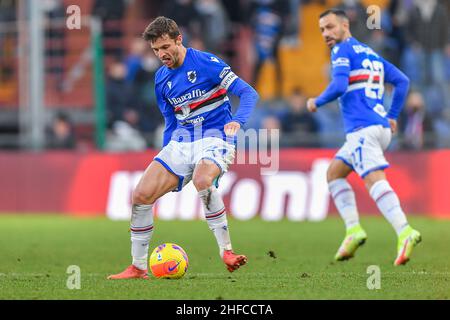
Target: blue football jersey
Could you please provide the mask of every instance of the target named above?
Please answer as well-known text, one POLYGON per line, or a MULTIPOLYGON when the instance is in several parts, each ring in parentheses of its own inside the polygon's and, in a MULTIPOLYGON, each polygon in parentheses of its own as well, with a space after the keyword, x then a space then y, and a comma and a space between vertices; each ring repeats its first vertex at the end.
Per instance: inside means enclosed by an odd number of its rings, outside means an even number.
POLYGON ((347 133, 372 125, 381 125, 385 127, 389 127, 389 123, 387 117, 387 113, 383 105, 384 87, 384 83, 389 81, 396 71, 394 67, 371 49, 371 48, 351 37, 334 46, 331 52, 332 73, 333 77, 340 75, 344 75, 348 77, 348 86, 346 91, 339 99, 344 121, 345 129, 347 133))
POLYGON ((227 91, 231 84, 235 82, 238 77, 224 61, 212 54, 191 48, 187 48, 185 59, 180 67, 173 69, 163 66, 155 73, 155 91, 159 107, 166 120, 166 127, 174 126, 169 130, 174 130, 172 140, 183 142, 196 140, 206 136, 225 136, 223 130, 224 125, 232 120, 231 106, 227 95, 227 91), (172 119, 171 123, 167 123, 168 119, 172 119))

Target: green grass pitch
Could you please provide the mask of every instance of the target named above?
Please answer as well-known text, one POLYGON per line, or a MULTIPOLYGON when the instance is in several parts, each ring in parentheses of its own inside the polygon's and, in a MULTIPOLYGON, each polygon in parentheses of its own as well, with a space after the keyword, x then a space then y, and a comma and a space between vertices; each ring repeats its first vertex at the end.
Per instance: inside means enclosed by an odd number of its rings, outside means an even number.
POLYGON ((422 233, 423 241, 413 252, 412 260, 406 266, 396 267, 392 265, 396 252, 396 237, 390 225, 382 217, 364 217, 361 222, 368 234, 368 240, 352 260, 344 262, 333 262, 333 257, 344 235, 343 223, 338 217, 331 217, 322 222, 265 222, 259 219, 247 221, 230 220, 229 225, 234 248, 237 252, 246 254, 249 259, 248 265, 230 275, 219 258, 215 240, 205 221, 155 221, 155 230, 150 249, 163 242, 173 242, 183 246, 191 260, 186 276, 179 280, 156 279, 111 281, 106 279, 107 274, 121 272, 130 262, 130 243, 127 222, 115 222, 102 218, 78 218, 56 215, 0 215, 0 299, 242 299, 450 299, 450 221, 411 217, 410 223, 422 233), (72 264, 81 268, 81 289, 69 290, 66 285, 69 275, 66 270, 72 264), (368 290, 367 283, 369 276, 367 270, 373 264, 380 268, 381 289, 368 290))

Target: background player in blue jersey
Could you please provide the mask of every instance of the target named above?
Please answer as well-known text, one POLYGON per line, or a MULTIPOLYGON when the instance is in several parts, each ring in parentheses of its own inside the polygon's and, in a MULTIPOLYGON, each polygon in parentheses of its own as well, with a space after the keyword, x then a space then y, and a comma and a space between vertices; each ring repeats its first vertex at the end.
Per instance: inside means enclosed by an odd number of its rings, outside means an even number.
POLYGON ((220 255, 230 273, 245 264, 247 260, 246 256, 235 254, 232 249, 224 203, 216 188, 219 178, 227 171, 228 165, 234 160, 235 148, 234 141, 235 135, 248 118, 258 99, 258 94, 254 89, 231 71, 230 67, 215 55, 184 47, 182 43, 182 36, 175 21, 165 17, 158 17, 148 26, 143 35, 144 39, 149 42, 154 52, 164 65, 155 74, 155 90, 158 104, 166 123, 164 134, 163 148, 146 169, 132 196, 131 237, 132 246, 131 253, 133 258, 132 263, 124 272, 107 277, 111 279, 147 278, 149 244, 153 231, 153 205, 158 198, 171 191, 179 191, 192 179, 203 205, 207 222, 217 241, 220 255), (233 116, 227 95, 228 91, 240 98, 240 106, 233 116))
POLYGON ((400 204, 398 197, 386 179, 384 171, 389 165, 384 156, 383 152, 388 146, 391 140, 391 134, 396 131, 397 124, 396 120, 403 106, 409 85, 409 80, 403 73, 364 44, 352 37, 349 28, 349 20, 344 11, 331 8, 320 15, 319 24, 322 35, 326 43, 331 49, 332 81, 320 96, 308 100, 307 107, 310 112, 316 112, 318 108, 338 98, 343 116, 346 133, 346 141, 343 147, 338 151, 327 172, 328 185, 335 204, 346 225, 346 236, 334 258, 339 261, 351 258, 355 252, 367 239, 366 233, 360 226, 354 191, 345 178, 354 170, 364 181, 366 187, 379 209, 395 230, 398 236, 397 255, 393 265, 400 265, 407 262, 415 245, 421 241, 421 234, 410 227, 400 204), (391 83, 395 88, 392 104, 387 113, 383 105, 384 83, 391 83))

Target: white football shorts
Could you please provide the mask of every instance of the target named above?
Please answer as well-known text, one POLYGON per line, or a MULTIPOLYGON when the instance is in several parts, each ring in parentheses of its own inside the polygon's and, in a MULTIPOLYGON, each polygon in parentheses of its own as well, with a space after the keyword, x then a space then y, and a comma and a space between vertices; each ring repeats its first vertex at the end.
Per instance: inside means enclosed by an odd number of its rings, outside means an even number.
POLYGON ((392 136, 391 129, 378 125, 373 125, 347 134, 345 143, 336 154, 335 158, 341 160, 350 167, 362 178, 371 172, 389 167, 389 164, 384 156, 384 151, 389 145, 392 136))
POLYGON ((212 161, 219 167, 221 172, 214 182, 217 188, 219 180, 228 169, 229 165, 233 162, 235 155, 235 146, 219 138, 213 137, 207 137, 191 142, 186 142, 170 141, 156 156, 154 160, 159 162, 170 172, 179 177, 179 185, 174 191, 181 191, 183 187, 190 182, 196 165, 203 159, 207 159, 212 161))

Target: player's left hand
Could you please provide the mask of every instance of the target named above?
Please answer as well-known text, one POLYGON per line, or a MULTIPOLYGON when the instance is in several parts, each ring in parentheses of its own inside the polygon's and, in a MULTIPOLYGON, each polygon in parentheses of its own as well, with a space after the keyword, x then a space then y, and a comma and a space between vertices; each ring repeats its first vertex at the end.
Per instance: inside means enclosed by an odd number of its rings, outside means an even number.
POLYGON ((238 132, 241 127, 241 126, 238 122, 234 121, 227 123, 224 127, 225 134, 228 136, 234 136, 238 132))
POLYGON ((317 106, 315 102, 316 99, 314 98, 309 98, 307 101, 307 108, 309 112, 316 112, 317 110, 317 106))
POLYGON ((394 134, 396 133, 397 129, 397 121, 395 119, 391 119, 389 118, 388 120, 391 128, 391 132, 394 134))

